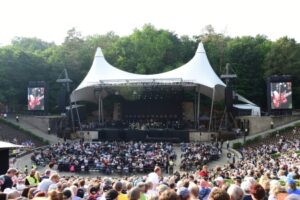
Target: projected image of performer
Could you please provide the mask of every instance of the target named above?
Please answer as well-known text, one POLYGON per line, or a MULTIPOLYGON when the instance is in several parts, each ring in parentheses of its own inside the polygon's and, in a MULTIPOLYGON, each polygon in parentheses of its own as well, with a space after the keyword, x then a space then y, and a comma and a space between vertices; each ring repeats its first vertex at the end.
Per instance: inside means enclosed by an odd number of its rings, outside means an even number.
POLYGON ((291 109, 292 107, 292 101, 291 94, 292 96, 291 82, 284 82, 282 83, 272 83, 272 89, 271 93, 272 103, 272 108, 275 109, 291 109))
POLYGON ((44 88, 28 88, 28 110, 44 110, 44 88))

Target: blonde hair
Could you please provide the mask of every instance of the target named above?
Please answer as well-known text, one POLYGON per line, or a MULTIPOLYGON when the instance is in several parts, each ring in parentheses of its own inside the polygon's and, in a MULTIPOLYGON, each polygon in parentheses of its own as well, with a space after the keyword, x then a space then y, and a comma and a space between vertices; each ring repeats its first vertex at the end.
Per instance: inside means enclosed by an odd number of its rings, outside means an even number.
POLYGON ((259 183, 265 190, 269 190, 270 188, 270 180, 267 175, 264 175, 260 178, 259 183))

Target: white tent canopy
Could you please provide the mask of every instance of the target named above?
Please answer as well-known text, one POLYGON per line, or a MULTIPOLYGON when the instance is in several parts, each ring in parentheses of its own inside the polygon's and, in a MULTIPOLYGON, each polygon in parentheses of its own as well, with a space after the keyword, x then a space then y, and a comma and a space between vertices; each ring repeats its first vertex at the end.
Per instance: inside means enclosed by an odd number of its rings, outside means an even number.
POLYGON ((0 142, 0 149, 7 149, 18 148, 25 147, 21 145, 17 145, 12 143, 1 141, 0 142))
POLYGON ((251 116, 261 116, 261 112, 260 107, 259 107, 254 104, 234 104, 233 107, 243 110, 251 110, 251 116))
POLYGON ((204 48, 202 43, 199 43, 197 50, 193 58, 189 62, 178 68, 164 73, 148 75, 144 75, 131 73, 118 69, 110 64, 106 61, 100 48, 97 49, 93 63, 87 75, 78 87, 72 92, 71 99, 72 102, 85 101, 97 102, 94 92, 95 88, 105 84, 117 86, 125 86, 130 84, 152 82, 158 84, 192 84, 200 87, 200 93, 212 98, 214 95, 214 100, 220 100, 224 99, 224 90, 226 86, 213 70, 209 62, 204 48))

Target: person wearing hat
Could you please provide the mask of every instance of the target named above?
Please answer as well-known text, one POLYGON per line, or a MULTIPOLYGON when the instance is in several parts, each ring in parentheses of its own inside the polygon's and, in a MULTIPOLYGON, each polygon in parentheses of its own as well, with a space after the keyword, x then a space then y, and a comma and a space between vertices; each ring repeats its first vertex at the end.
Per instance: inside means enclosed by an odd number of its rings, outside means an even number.
POLYGON ((8 172, 4 175, 1 175, 2 179, 3 179, 2 182, 1 187, 1 191, 3 191, 7 188, 12 188, 13 184, 12 177, 14 177, 17 172, 18 171, 14 168, 10 168, 6 171, 8 172))
MULTIPOLYGON (((297 189, 295 180, 293 179, 288 179, 287 181, 288 191, 287 189, 288 193, 289 194, 293 194, 300 195, 300 194, 300 190, 298 189, 297 189)), ((300 198, 300 197, 299 195, 299 200, 300 198)))

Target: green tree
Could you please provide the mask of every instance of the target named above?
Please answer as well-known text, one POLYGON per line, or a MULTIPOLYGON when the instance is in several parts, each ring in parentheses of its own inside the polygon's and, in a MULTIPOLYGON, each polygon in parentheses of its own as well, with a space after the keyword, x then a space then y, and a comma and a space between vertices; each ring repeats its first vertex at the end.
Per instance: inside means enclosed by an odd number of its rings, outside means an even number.
POLYGON ((244 96, 250 100, 261 106, 265 106, 266 102, 264 72, 263 65, 265 57, 269 50, 272 43, 264 36, 259 35, 255 37, 246 36, 233 39, 228 42, 227 53, 226 51, 227 62, 229 62, 238 76, 237 80, 235 83, 237 92, 244 96))
POLYGON ((292 75, 293 81, 292 79, 293 86, 292 84, 293 94, 293 103, 294 107, 298 107, 299 109, 300 103, 300 75, 299 77, 300 71, 300 44, 293 39, 286 37, 284 37, 279 39, 273 43, 270 50, 266 56, 264 65, 265 73, 265 77, 272 75, 292 75))

